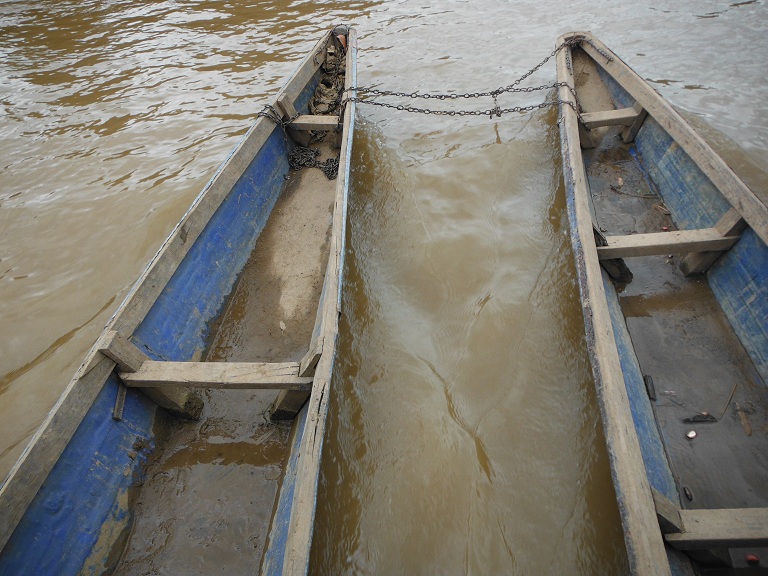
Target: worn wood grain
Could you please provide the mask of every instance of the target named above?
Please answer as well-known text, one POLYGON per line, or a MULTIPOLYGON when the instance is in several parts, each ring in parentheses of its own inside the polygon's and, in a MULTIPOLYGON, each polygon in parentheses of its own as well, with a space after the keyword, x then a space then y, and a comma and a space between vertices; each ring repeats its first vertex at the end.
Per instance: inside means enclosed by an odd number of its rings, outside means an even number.
POLYGON ((720 251, 727 250, 738 240, 738 236, 722 236, 714 227, 705 229, 682 230, 654 233, 647 233, 617 236, 606 236, 607 245, 596 247, 600 260, 607 259, 667 254, 674 253, 685 253, 693 251, 720 251))
POLYGON ((661 531, 665 534, 670 533, 681 532, 683 528, 680 516, 680 505, 674 503, 665 496, 652 487, 652 495, 656 510, 657 517, 661 531))
POLYGON ((631 126, 640 114, 633 107, 628 108, 619 109, 587 113, 582 113, 582 118, 586 126, 591 129, 599 127, 620 125, 625 126, 631 126))
POLYGON ((290 127, 297 130, 328 131, 335 130, 339 125, 339 117, 331 115, 300 115, 291 122, 290 127))
POLYGON ((145 361, 138 370, 131 372, 122 372, 118 374, 128 387, 171 387, 175 386, 232 389, 277 389, 310 390, 313 378, 299 377, 299 362, 277 363, 194 362, 145 361))
MULTIPOLYGON (((146 363, 151 362, 147 355, 126 338, 114 330, 107 330, 98 341, 97 347, 100 352, 115 361, 121 373, 121 379, 126 382, 125 374, 138 372, 146 363)), ((164 389, 150 388, 142 389, 142 392, 160 406, 177 415, 185 418, 194 420, 198 419, 202 411, 203 403, 202 399, 191 390, 177 387, 168 387, 164 389)))
MULTIPOLYGON (((299 467, 294 495, 294 507, 291 515, 284 564, 284 574, 305 575, 309 563, 316 504, 319 473, 328 406, 329 391, 335 355, 341 300, 341 279, 346 223, 349 164, 353 134, 353 120, 356 108, 354 102, 349 102, 345 109, 339 175, 337 179, 337 192, 334 209, 330 257, 327 270, 325 296, 322 306, 322 325, 323 351, 316 369, 305 429, 301 443, 299 467)), ((356 93, 351 89, 357 82, 356 71, 357 35, 351 28, 348 40, 345 86, 351 97, 356 93)))
POLYGON ((580 46, 597 64, 604 69, 636 100, 637 104, 647 111, 681 147, 764 242, 768 244, 768 209, 712 149, 658 93, 601 42, 588 33, 584 33, 585 40, 580 46), (610 55, 612 60, 608 61, 600 52, 610 55))
POLYGON ((666 534, 665 538, 668 543, 680 550, 696 550, 768 546, 768 508, 746 508, 742 509, 713 509, 679 510, 683 526, 683 532, 666 534))
POLYGON ((622 141, 625 143, 633 142, 648 114, 646 110, 642 106, 635 102, 633 109, 637 112, 637 116, 631 125, 624 128, 621 132, 622 141))
MULTIPOLYGON (((578 235, 582 250, 577 256, 577 266, 583 282, 583 302, 585 321, 591 329, 590 356, 601 403, 603 424, 624 531, 630 568, 635 575, 667 575, 671 574, 641 453, 618 355, 594 238, 586 177, 579 139, 578 121, 575 111, 569 106, 561 105, 564 167, 574 189, 575 198, 574 205, 578 235)), ((570 90, 575 88, 573 75, 566 63, 568 47, 557 54, 558 81, 567 84, 559 88, 559 98, 567 101, 573 98, 570 90)), ((573 36, 567 35, 559 38, 558 45, 573 36)))
POLYGON ((134 372, 140 369, 144 362, 149 360, 148 356, 141 351, 131 342, 114 330, 107 330, 99 340, 98 347, 99 352, 111 358, 117 365, 121 372, 134 372))
MULTIPOLYGON (((692 252, 685 257, 680 264, 680 268, 686 276, 691 276, 705 273, 720 256, 723 252, 692 252)), ((731 208, 719 220, 714 227, 721 236, 738 236, 743 232, 747 225, 743 218, 735 209, 731 208)))

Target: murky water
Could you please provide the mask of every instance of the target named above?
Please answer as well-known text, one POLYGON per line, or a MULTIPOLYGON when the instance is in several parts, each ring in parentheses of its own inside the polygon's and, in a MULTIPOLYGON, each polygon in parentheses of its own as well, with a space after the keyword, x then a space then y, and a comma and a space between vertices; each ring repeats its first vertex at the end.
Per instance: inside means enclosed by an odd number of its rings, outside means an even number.
MULTIPOLYGON (((765 193, 768 164, 768 91, 763 56, 768 53, 768 14, 764 1, 524 2, 478 1, 285 2, 47 2, 0 4, 0 450, 0 473, 10 468, 139 272, 258 111, 324 29, 342 20, 359 28, 359 82, 391 89, 472 92, 506 86, 552 51, 557 35, 572 29, 591 29, 696 124, 760 195, 765 193)), ((362 106, 354 158, 347 285, 339 362, 326 445, 313 564, 316 573, 613 573, 622 571, 625 559, 586 354, 567 236, 555 116, 551 111, 499 119, 417 116, 362 106)), ((552 62, 531 79, 531 85, 553 82, 556 76, 552 62)), ((503 107, 538 103, 541 92, 499 102, 503 107)))

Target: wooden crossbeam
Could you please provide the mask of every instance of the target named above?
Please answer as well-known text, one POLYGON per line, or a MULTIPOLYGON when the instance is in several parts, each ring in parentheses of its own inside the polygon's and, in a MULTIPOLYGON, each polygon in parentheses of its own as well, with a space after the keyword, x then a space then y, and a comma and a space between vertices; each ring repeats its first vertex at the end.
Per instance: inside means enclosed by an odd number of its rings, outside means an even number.
POLYGON ((193 387, 229 389, 262 389, 311 390, 313 377, 299 377, 300 364, 296 362, 282 363, 241 363, 219 362, 181 362, 145 361, 136 372, 119 373, 125 384, 130 387, 151 387, 155 388, 174 387, 193 387))
MULTIPOLYGON (((720 252, 692 252, 685 257, 681 263, 681 269, 686 276, 690 276, 705 273, 721 254, 720 252)), ((743 232, 747 225, 739 213, 734 208, 730 208, 713 227, 723 236, 738 236, 743 232)))
POLYGON ((680 510, 680 515, 683 525, 683 532, 665 534, 665 538, 668 543, 679 550, 697 550, 750 547, 761 547, 768 546, 768 508, 747 508, 743 509, 680 510))
MULTIPOLYGON (((98 343, 98 350, 107 357, 116 363, 122 380, 126 383, 126 375, 136 373, 146 364, 152 362, 145 353, 133 344, 130 340, 113 329, 104 333, 98 343)), ((200 417, 203 406, 203 401, 197 394, 190 390, 177 388, 160 389, 154 388, 146 388, 141 391, 151 399, 164 408, 182 417, 196 420, 200 417)), ((125 391, 122 387, 118 390, 118 394, 113 412, 113 418, 118 419, 122 418, 122 407, 125 391)))
POLYGON ((680 509, 679 504, 674 503, 652 487, 651 489, 659 525, 664 534, 681 532, 683 528, 680 516, 680 509))
MULTIPOLYGON (((270 417, 273 421, 282 420, 292 420, 300 410, 307 400, 309 396, 309 391, 282 390, 279 394, 272 406, 270 410, 270 417)), ((311 341, 310 346, 308 351, 300 362, 299 375, 303 377, 314 376, 316 368, 322 354, 324 338, 319 337, 311 341)))
MULTIPOLYGON (((299 114, 294 106, 292 98, 286 93, 284 93, 276 99, 276 107, 282 112, 284 120, 296 117, 299 114)), ((308 146, 311 135, 304 131, 297 130, 292 124, 289 124, 287 130, 294 142, 302 146, 308 146)))
POLYGON ((150 358, 140 350, 129 340, 116 331, 112 330, 104 333, 98 343, 98 350, 103 354, 113 360, 117 365, 121 372, 133 372, 139 369, 143 363, 150 358))
POLYGON ((587 128, 591 129, 599 127, 620 125, 623 126, 631 126, 637 119, 641 113, 631 107, 613 110, 585 113, 582 114, 582 118, 587 128))
POLYGON ((621 131, 621 135, 623 142, 628 143, 633 142, 648 114, 647 110, 638 103, 635 103, 633 107, 634 111, 637 112, 637 116, 631 125, 627 126, 621 131))
POLYGON ((655 233, 649 233, 620 236, 606 236, 607 245, 597 247, 599 259, 608 259, 676 253, 713 251, 723 251, 728 249, 738 240, 739 236, 722 236, 718 230, 713 228, 705 229, 683 230, 655 233))
POLYGON ((339 117, 331 115, 300 115, 290 123, 290 127, 299 130, 328 131, 335 130, 339 124, 339 117))

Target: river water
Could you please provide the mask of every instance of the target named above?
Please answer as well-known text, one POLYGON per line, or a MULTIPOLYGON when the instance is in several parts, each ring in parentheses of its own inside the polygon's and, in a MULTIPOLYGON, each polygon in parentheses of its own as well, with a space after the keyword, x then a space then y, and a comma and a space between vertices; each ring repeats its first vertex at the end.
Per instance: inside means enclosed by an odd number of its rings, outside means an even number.
MULTIPOLYGON (((687 116, 759 195, 768 187, 768 89, 763 60, 768 51, 768 13, 764 1, 669 0, 622 3, 605 0, 472 1, 220 2, 52 1, 0 3, 0 473, 7 473, 142 268, 264 104, 326 27, 342 21, 359 31, 359 84, 404 91, 479 92, 510 84, 552 51, 558 34, 574 29, 591 30, 687 116)), ((324 456, 313 559, 314 573, 492 574, 621 573, 627 566, 589 367, 567 231, 555 111, 499 118, 421 116, 361 105, 353 161, 347 278, 339 358, 324 456)), ((502 107, 536 104, 545 96, 539 92, 499 101, 502 107)), ((549 62, 526 83, 537 85, 555 81, 554 62, 549 62)), ((491 108, 487 100, 460 102, 464 109, 491 108)))

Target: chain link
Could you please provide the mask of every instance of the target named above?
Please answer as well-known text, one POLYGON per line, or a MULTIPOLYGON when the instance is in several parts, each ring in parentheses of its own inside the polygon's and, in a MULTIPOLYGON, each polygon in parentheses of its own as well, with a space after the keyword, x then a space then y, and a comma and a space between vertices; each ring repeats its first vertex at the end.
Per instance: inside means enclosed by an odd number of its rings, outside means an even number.
POLYGON ((354 91, 357 95, 344 97, 343 103, 352 102, 389 108, 401 111, 428 115, 449 116, 488 116, 492 119, 496 116, 500 117, 504 114, 511 113, 525 113, 555 105, 565 104, 574 109, 579 120, 582 121, 581 110, 574 88, 565 82, 556 82, 539 86, 519 87, 519 84, 536 72, 562 49, 580 44, 584 38, 580 36, 576 36, 565 41, 556 47, 548 56, 509 85, 485 92, 455 93, 439 93, 401 92, 368 87, 357 87, 349 88, 347 92, 354 91), (492 97, 495 105, 492 109, 480 110, 439 110, 412 106, 391 104, 372 99, 362 98, 358 95, 370 96, 374 98, 381 97, 393 97, 430 100, 445 100, 474 99, 484 97, 492 97), (539 104, 501 108, 497 102, 497 97, 506 93, 529 93, 554 89, 566 86, 573 97, 573 101, 558 99, 545 101, 539 104))
POLYGON ((353 102, 372 105, 394 109, 400 111, 429 115, 444 116, 488 116, 492 119, 495 116, 501 117, 503 114, 516 113, 525 113, 551 106, 563 104, 571 107, 576 113, 579 118, 581 118, 581 111, 574 101, 558 99, 550 100, 546 100, 542 103, 525 106, 518 106, 506 108, 495 107, 490 109, 482 110, 440 110, 415 107, 361 99, 354 97, 346 98, 346 102, 353 102))
MULTIPOLYGON (((491 119, 512 113, 526 113, 556 105, 570 106, 575 112, 579 122, 583 123, 582 110, 574 88, 566 82, 556 82, 539 86, 519 87, 521 83, 540 69, 563 48, 579 45, 584 41, 584 36, 574 36, 557 46, 548 56, 509 85, 485 92, 458 93, 431 93, 390 91, 371 87, 350 87, 343 93, 354 92, 356 96, 347 96, 341 99, 339 117, 343 116, 347 102, 378 106, 411 113, 441 116, 487 116, 491 119), (470 99, 489 97, 493 99, 494 108, 482 110, 441 110, 388 103, 372 99, 360 98, 359 94, 376 97, 393 97, 430 100, 447 100, 470 99), (574 100, 565 100, 558 98, 531 105, 502 108, 498 105, 497 96, 508 93, 528 93, 567 87, 574 100)), ((334 158, 321 162, 316 159, 320 151, 304 147, 296 146, 289 154, 291 168, 298 169, 305 167, 316 167, 321 169, 329 179, 335 178, 338 170, 338 159, 334 158)), ((300 114, 285 119, 271 106, 267 105, 258 115, 266 117, 282 128, 287 140, 286 129, 300 114)), ((614 60, 587 38, 588 43, 609 61, 614 60)), ((566 64, 571 71, 570 52, 566 52, 566 64)))
POLYGON ((594 43, 591 39, 586 39, 587 43, 591 45, 595 51, 596 51, 604 57, 607 61, 607 62, 611 62, 614 60, 613 57, 608 54, 594 43))

